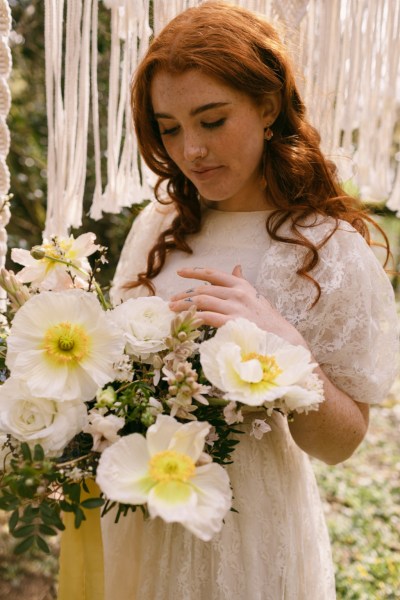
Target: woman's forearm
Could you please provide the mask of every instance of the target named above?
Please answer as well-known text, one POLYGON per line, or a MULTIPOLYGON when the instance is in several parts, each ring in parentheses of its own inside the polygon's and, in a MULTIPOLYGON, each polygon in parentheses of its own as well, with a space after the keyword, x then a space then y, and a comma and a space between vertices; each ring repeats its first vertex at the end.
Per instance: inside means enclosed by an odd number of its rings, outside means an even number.
POLYGON ((307 414, 301 414, 295 413, 294 417, 289 426, 293 439, 300 448, 309 454, 329 464, 336 464, 349 458, 364 438, 368 428, 369 416, 369 409, 368 405, 356 402, 332 383, 319 366, 315 371, 323 381, 325 393, 325 401, 321 403, 318 411, 313 411, 307 414))

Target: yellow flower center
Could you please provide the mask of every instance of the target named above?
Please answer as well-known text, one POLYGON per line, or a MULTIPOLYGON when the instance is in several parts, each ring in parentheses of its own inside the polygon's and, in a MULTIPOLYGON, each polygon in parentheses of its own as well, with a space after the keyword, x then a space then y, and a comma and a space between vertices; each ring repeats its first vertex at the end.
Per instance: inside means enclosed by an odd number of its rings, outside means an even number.
MULTIPOLYGON (((42 245, 41 247, 48 257, 70 259, 74 258, 76 253, 71 251, 72 244, 72 240, 57 240, 57 246, 53 243, 47 243, 42 245)), ((48 260, 47 258, 43 260, 48 260)))
POLYGON ((276 379, 282 372, 274 356, 268 355, 261 355, 257 353, 253 352, 247 354, 242 357, 243 363, 252 360, 258 360, 262 368, 263 374, 262 381, 270 385, 274 385, 276 379))
POLYGON ((57 364, 73 363, 77 364, 89 355, 90 347, 90 340, 83 327, 79 325, 66 322, 61 322, 48 329, 45 334, 43 343, 43 347, 48 358, 57 364))
POLYGON ((156 454, 150 459, 149 468, 150 477, 158 482, 178 481, 185 482, 195 475, 195 464, 189 456, 172 450, 166 450, 156 454))

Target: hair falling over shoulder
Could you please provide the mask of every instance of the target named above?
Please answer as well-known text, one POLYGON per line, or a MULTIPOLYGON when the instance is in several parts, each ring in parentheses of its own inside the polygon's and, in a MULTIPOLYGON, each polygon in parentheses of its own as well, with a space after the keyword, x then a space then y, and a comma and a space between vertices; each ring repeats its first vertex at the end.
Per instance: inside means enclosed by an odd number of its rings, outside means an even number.
POLYGON ((322 292, 311 273, 318 262, 320 250, 335 230, 316 247, 301 231, 310 226, 310 216, 332 217, 337 227, 339 218, 348 222, 371 244, 368 223, 375 225, 382 235, 387 252, 386 265, 389 255, 388 241, 385 234, 364 210, 358 200, 346 194, 339 183, 336 166, 324 157, 320 149, 320 136, 307 120, 305 107, 296 86, 293 68, 286 49, 274 28, 261 17, 243 8, 223 2, 209 1, 197 7, 188 9, 173 19, 152 42, 135 75, 131 91, 133 117, 140 151, 149 168, 159 177, 154 193, 160 203, 174 203, 177 215, 169 228, 161 234, 149 254, 147 268, 131 286, 144 284, 154 293, 151 279, 159 273, 170 250, 177 249, 191 253, 186 237, 201 230, 201 208, 196 188, 180 171, 165 150, 153 112, 151 97, 151 85, 154 75, 161 71, 178 74, 195 69, 250 96, 256 103, 269 93, 279 92, 281 97, 281 112, 273 124, 273 138, 265 144, 264 177, 267 183, 269 200, 276 209, 268 217, 266 227, 272 239, 283 242, 303 246, 306 250, 303 264, 298 271, 299 275, 312 281, 316 288, 316 302, 322 292), (290 236, 280 233, 283 224, 290 223, 290 236), (160 187, 167 188, 168 200, 161 200, 160 187))

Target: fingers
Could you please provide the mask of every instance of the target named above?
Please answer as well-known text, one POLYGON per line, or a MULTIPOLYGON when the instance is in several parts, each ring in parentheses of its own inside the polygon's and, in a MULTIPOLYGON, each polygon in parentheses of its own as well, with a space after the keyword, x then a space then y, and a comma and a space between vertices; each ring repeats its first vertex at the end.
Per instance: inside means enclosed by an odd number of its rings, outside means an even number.
POLYGON ((204 285, 188 289, 183 292, 173 295, 170 299, 171 301, 175 301, 196 297, 200 295, 214 296, 223 299, 227 299, 231 296, 232 292, 230 288, 219 286, 204 285))
POLYGON ((189 309, 191 305, 195 305, 196 309, 200 311, 210 312, 214 312, 222 314, 229 314, 232 310, 231 303, 225 299, 220 297, 207 295, 193 295, 193 294, 183 298, 171 300, 169 304, 170 309, 177 313, 189 309))
POLYGON ((191 279, 195 279, 211 283, 213 285, 217 285, 221 286, 228 287, 234 286, 237 281, 237 276, 233 274, 229 274, 223 271, 215 269, 197 267, 192 269, 188 268, 179 269, 177 272, 180 277, 191 279))
POLYGON ((231 274, 237 277, 245 279, 243 274, 241 265, 236 265, 233 270, 231 274))
POLYGON ((196 315, 201 321, 201 325, 207 325, 211 327, 218 328, 220 327, 233 318, 228 315, 224 315, 206 311, 205 312, 201 312, 196 315))

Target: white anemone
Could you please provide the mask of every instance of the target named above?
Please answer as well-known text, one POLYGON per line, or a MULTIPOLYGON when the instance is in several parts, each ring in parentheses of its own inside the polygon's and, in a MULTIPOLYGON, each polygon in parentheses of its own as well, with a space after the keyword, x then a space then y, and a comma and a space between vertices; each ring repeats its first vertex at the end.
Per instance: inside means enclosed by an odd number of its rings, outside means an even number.
POLYGON ((222 527, 223 519, 231 506, 231 492, 228 475, 221 465, 213 463, 196 466, 202 455, 205 439, 211 429, 208 423, 198 421, 182 424, 170 416, 159 415, 155 424, 149 427, 146 438, 135 433, 122 438, 103 452, 97 470, 97 482, 104 493, 110 500, 135 505, 147 504, 150 517, 160 516, 165 522, 179 522, 202 540, 209 541, 222 527))
POLYGON ((218 329, 215 336, 200 345, 200 360, 206 378, 224 393, 224 399, 235 401, 252 406, 271 405, 276 406, 276 402, 287 394, 293 397, 293 404, 304 405, 322 401, 322 394, 318 395, 307 390, 307 381, 316 365, 311 360, 311 353, 303 346, 295 346, 275 335, 258 328, 254 323, 242 318, 228 322, 218 329))
POLYGON ((119 328, 124 331, 126 343, 126 352, 145 360, 152 354, 159 352, 166 349, 165 339, 170 334, 171 324, 176 315, 170 310, 167 302, 158 297, 143 297, 135 299, 130 299, 116 307, 112 312, 112 317, 119 328))
POLYGON ((36 288, 43 290, 50 290, 59 291, 74 287, 86 287, 86 281, 91 269, 87 258, 101 247, 94 243, 95 233, 85 233, 75 239, 72 235, 68 237, 56 237, 51 240, 46 240, 36 248, 47 256, 42 258, 34 258, 29 251, 16 248, 12 250, 11 255, 13 261, 24 266, 17 276, 22 283, 30 283, 36 288), (67 271, 68 266, 55 261, 54 258, 70 262, 74 265, 70 269, 71 273, 75 278, 74 283, 67 271), (85 271, 88 275, 85 277, 81 270, 85 271))
POLYGON ((78 398, 85 401, 93 398, 100 387, 113 380, 115 375, 113 364, 119 360, 123 352, 124 342, 122 334, 102 308, 97 298, 94 294, 80 290, 71 290, 62 292, 43 292, 31 298, 20 308, 14 317, 7 342, 8 349, 6 362, 13 376, 24 379, 33 395, 41 397, 50 397, 60 400, 72 400, 78 398))
POLYGON ((87 413, 85 404, 79 400, 63 402, 61 403, 49 397, 34 397, 24 382, 10 377, 0 388, 0 431, 5 434, 10 434, 13 438, 26 443, 33 448, 35 444, 41 444, 47 455, 54 456, 59 456, 70 440, 83 429, 87 421, 87 413))

